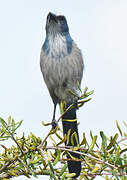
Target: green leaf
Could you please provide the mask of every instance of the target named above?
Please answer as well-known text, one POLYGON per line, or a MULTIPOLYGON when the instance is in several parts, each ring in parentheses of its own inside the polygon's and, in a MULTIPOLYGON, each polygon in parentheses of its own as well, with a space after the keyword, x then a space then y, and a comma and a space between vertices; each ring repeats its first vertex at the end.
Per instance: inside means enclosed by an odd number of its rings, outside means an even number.
POLYGON ((63 139, 58 143, 57 144, 56 146, 61 145, 59 144, 65 143, 66 139, 67 139, 67 135, 65 134, 63 139))
POLYGON ((86 145, 87 143, 85 135, 85 133, 83 133, 83 138, 80 144, 80 147, 82 145, 86 145))
POLYGON ((77 81, 78 88, 82 94, 82 90, 81 90, 79 81, 77 81))
POLYGON ((0 117, 0 122, 4 128, 8 129, 8 126, 6 122, 0 117))
POLYGON ((70 137, 71 129, 69 129, 67 133, 67 146, 69 143, 70 137))
POLYGON ((56 145, 55 139, 50 135, 49 134, 49 138, 54 142, 54 145, 56 145))
MULTIPOLYGON (((89 98, 85 100, 82 100, 78 101, 78 107, 82 107, 84 104, 85 103, 91 100, 93 98, 89 98)), ((84 97, 80 98, 83 99, 84 99, 84 97)))
POLYGON ((57 180, 54 174, 52 173, 50 173, 50 179, 52 180, 54 180, 52 179, 57 180))
POLYGON ((30 160, 30 164, 35 164, 43 160, 41 159, 43 158, 37 158, 39 159, 35 159, 31 161, 30 160))
POLYGON ((12 119, 12 123, 11 126, 12 124, 12 129, 16 128, 15 127, 15 123, 14 119, 12 119))
POLYGON ((56 132, 55 131, 55 135, 61 140, 64 139, 56 132))
POLYGON ((43 158, 42 160, 42 164, 43 162, 44 169, 48 166, 45 160, 43 158))
POLYGON ((91 129, 90 131, 90 136, 93 141, 93 137, 91 129))
POLYGON ((12 137, 10 136, 0 136, 0 141, 8 140, 8 139, 12 137))
POLYGON ((86 98, 87 97, 93 94, 94 92, 94 90, 91 91, 85 94, 86 98))
POLYGON ((23 121, 24 120, 22 120, 18 122, 17 125, 13 130, 14 133, 21 125, 23 121))
POLYGON ((62 180, 66 180, 66 178, 64 174, 61 179, 62 180))
POLYGON ((29 166, 29 170, 34 177, 37 178, 37 175, 36 174, 31 167, 32 166, 29 166))
POLYGON ((79 97, 76 93, 69 89, 68 88, 68 92, 75 97, 79 98, 79 97))
POLYGON ((76 174, 77 173, 67 173, 66 172, 65 177, 69 178, 73 178, 76 174))
POLYGON ((42 125, 44 126, 48 126, 52 124, 50 123, 44 123, 44 121, 42 121, 42 125))
POLYGON ((8 119, 8 124, 10 124, 11 120, 11 116, 9 116, 8 119))
POLYGON ((113 170, 112 173, 116 178, 116 180, 120 180, 117 175, 117 174, 116 170, 113 170))
POLYGON ((46 175, 50 175, 51 173, 51 171, 49 170, 42 169, 40 165, 39 167, 42 173, 46 175))
POLYGON ((64 165, 61 170, 59 174, 58 175, 60 178, 66 170, 67 168, 67 163, 65 164, 64 165))
POLYGON ((116 153, 115 159, 115 163, 118 163, 120 156, 120 151, 119 153, 120 147, 118 146, 116 153))
POLYGON ((52 172, 53 173, 54 173, 54 169, 50 161, 48 159, 48 162, 50 169, 52 172))
POLYGON ((98 165, 97 167, 96 165, 92 171, 90 172, 95 173, 99 170, 99 169, 98 165))
POLYGON ((127 148, 123 149, 120 151, 120 155, 121 154, 127 151, 127 148))
POLYGON ((66 102, 65 101, 61 101, 60 104, 60 110, 61 114, 64 113, 64 112, 66 108, 66 102))
POLYGON ((107 139, 103 131, 100 131, 100 135, 102 139, 102 145, 107 146, 107 139))
POLYGON ((53 162, 53 166, 55 166, 59 160, 60 158, 60 152, 61 152, 58 148, 57 153, 57 155, 55 161, 53 162))
POLYGON ((74 135, 76 140, 76 144, 78 145, 79 144, 77 132, 75 131, 74 135))
POLYGON ((116 124, 121 136, 122 136, 122 132, 119 125, 117 120, 116 119, 116 124))
POLYGON ((116 142, 116 141, 118 137, 118 133, 117 132, 109 144, 106 149, 109 150, 111 149, 116 142))
POLYGON ((90 146, 88 150, 88 152, 91 152, 93 150, 95 143, 96 145, 97 136, 96 134, 93 138, 93 139, 90 146))
POLYGON ((88 89, 87 85, 84 90, 84 93, 85 95, 88 89))

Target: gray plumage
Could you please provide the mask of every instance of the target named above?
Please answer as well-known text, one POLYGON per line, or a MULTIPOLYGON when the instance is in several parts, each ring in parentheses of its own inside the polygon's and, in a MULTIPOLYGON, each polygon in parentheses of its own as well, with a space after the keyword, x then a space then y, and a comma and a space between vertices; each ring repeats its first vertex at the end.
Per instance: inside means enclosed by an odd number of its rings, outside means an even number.
POLYGON ((71 90, 78 95, 79 93, 78 85, 77 80, 80 84, 82 78, 84 65, 83 64, 83 60, 82 55, 80 50, 75 43, 71 38, 69 32, 69 30, 65 33, 62 32, 61 26, 59 18, 58 18, 58 22, 54 21, 55 20, 50 17, 53 16, 57 19, 57 17, 61 17, 59 16, 55 16, 55 15, 51 13, 47 18, 46 31, 46 39, 44 45, 42 46, 40 58, 40 65, 43 76, 48 89, 54 104, 58 104, 61 100, 65 100, 68 103, 72 103, 75 97, 71 95, 67 90, 71 90), (68 40, 70 44, 70 40, 71 41, 70 50, 68 50, 68 40))

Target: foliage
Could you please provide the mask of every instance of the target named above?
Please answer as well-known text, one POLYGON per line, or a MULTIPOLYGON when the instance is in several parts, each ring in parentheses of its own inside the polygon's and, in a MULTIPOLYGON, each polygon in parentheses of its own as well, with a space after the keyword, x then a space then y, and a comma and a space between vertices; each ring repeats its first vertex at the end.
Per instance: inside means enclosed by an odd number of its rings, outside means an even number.
MULTIPOLYGON (((52 179, 56 180, 59 179, 63 180, 70 179, 76 174, 69 174, 67 167, 67 161, 66 154, 70 152, 74 152, 81 155, 82 166, 82 170, 80 175, 79 180, 85 179, 86 180, 94 179, 98 176, 102 176, 107 180, 113 180, 118 179, 126 180, 127 178, 127 134, 122 131, 117 121, 116 122, 118 133, 108 137, 101 130, 99 138, 97 135, 93 135, 90 130, 90 134, 91 142, 88 142, 84 133, 80 144, 76 147, 69 147, 64 145, 66 138, 69 138, 69 133, 65 138, 62 133, 61 129, 57 127, 56 129, 50 130, 43 140, 39 137, 37 137, 31 132, 27 138, 24 134, 20 137, 18 137, 16 132, 22 123, 23 121, 17 122, 9 116, 7 123, 4 119, 0 118, 0 144, 1 148, 0 157, 0 179, 3 180, 9 179, 23 175, 29 178, 32 176, 37 177, 40 175, 48 175, 52 179), (10 141, 11 138, 15 144, 8 148, 5 146, 4 142, 10 141)), ((78 101, 78 106, 80 107, 91 99, 87 97, 92 94, 94 91, 88 92, 86 87, 85 90, 78 101)), ((51 125, 51 123, 46 124, 42 121, 43 126, 51 125)), ((76 159, 70 155, 74 161, 79 161, 79 159, 76 159)), ((64 111, 57 121, 59 121, 65 112, 64 111)), ((124 121, 125 128, 127 128, 127 125, 124 121)), ((71 105, 66 111, 73 107, 71 105)))

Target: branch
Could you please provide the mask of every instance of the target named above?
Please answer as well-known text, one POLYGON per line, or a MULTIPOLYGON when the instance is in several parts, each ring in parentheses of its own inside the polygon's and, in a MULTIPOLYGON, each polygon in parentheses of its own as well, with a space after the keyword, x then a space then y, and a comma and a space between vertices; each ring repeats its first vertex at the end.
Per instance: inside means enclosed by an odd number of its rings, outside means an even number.
MULTIPOLYGON (((58 149, 63 151, 72 152, 80 155, 85 156, 91 159, 93 159, 101 163, 102 164, 104 164, 112 168, 116 169, 117 168, 113 165, 107 162, 105 162, 102 160, 95 157, 91 155, 88 155, 88 154, 77 151, 74 151, 67 148, 63 148, 58 146, 59 147, 48 146, 50 147, 46 147, 46 149, 54 149, 58 150, 58 149)), ((75 161, 75 160, 74 159, 74 161, 75 161)))

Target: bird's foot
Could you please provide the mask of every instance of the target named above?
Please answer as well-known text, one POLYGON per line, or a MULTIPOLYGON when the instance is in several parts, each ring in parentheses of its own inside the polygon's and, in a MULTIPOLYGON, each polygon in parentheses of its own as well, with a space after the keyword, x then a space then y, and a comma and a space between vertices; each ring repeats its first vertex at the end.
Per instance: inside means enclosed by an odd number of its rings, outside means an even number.
POLYGON ((58 122, 54 119, 52 121, 52 129, 54 129, 58 126, 58 122))

